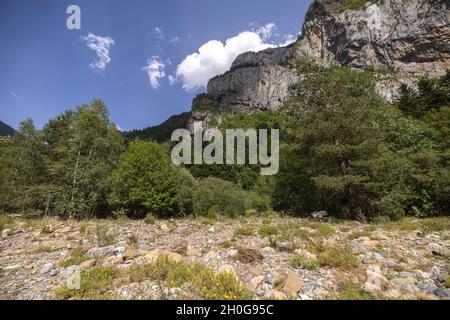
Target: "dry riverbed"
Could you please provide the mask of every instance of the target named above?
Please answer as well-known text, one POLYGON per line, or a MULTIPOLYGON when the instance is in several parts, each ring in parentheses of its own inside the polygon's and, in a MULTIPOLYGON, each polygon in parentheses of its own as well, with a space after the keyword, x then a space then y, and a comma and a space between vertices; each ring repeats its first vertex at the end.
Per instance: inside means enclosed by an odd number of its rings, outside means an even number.
POLYGON ((26 220, 19 217, 11 219, 2 218, 3 229, 0 239, 0 298, 7 299, 285 299, 450 299, 450 218, 438 218, 421 220, 407 219, 397 222, 366 224, 351 222, 330 222, 265 215, 230 219, 186 219, 134 221, 122 220, 63 221, 55 219, 26 220), (78 274, 80 279, 80 289, 73 289, 68 281, 78 274))

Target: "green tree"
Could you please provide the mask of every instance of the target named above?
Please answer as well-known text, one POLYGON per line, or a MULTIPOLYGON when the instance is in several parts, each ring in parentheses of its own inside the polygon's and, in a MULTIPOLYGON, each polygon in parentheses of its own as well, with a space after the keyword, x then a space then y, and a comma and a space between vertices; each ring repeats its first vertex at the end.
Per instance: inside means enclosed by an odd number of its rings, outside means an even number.
POLYGON ((109 215, 109 209, 106 198, 110 190, 110 174, 116 167, 121 154, 125 147, 123 138, 114 124, 110 122, 107 108, 101 100, 94 100, 90 106, 86 105, 79 106, 74 113, 69 111, 49 122, 45 127, 44 132, 52 151, 53 160, 51 170, 54 183, 48 190, 52 197, 52 202, 55 212, 63 217, 77 218, 109 215))
POLYGON ((123 209, 127 212, 130 217, 140 218, 144 217, 149 213, 161 216, 165 216, 174 214, 177 207, 176 197, 177 193, 176 187, 177 179, 177 173, 166 150, 155 142, 150 142, 136 141, 131 144, 123 156, 116 171, 113 173, 112 184, 112 191, 109 196, 109 203, 116 208, 123 209))
POLYGON ((278 178, 278 205, 288 204, 288 208, 302 211, 300 213, 307 214, 314 210, 326 210, 332 212, 343 213, 354 219, 374 215, 378 213, 394 211, 401 207, 398 189, 402 185, 389 177, 402 167, 402 162, 390 148, 385 139, 383 116, 388 109, 384 101, 376 92, 374 83, 369 74, 340 67, 316 68, 313 72, 305 73, 305 78, 294 89, 294 98, 287 104, 288 112, 299 119, 296 135, 297 142, 288 148, 288 154, 282 162, 283 171, 278 178))

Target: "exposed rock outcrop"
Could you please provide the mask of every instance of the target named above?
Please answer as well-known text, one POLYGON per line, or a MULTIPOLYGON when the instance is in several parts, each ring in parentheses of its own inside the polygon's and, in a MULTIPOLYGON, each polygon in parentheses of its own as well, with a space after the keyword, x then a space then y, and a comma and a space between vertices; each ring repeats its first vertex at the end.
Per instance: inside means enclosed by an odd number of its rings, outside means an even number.
MULTIPOLYGON (((343 0, 316 0, 307 12, 301 35, 297 41, 288 47, 267 49, 259 52, 247 52, 237 58, 229 71, 210 80, 206 94, 201 95, 194 101, 192 121, 211 118, 211 113, 207 109, 221 112, 225 110, 234 110, 246 112, 254 110, 277 110, 288 96, 290 86, 298 80, 298 76, 287 64, 291 58, 309 57, 321 63, 339 63, 345 66, 361 69, 371 66, 375 68, 388 69, 396 73, 395 82, 411 83, 412 80, 422 75, 440 76, 450 67, 450 22, 448 0, 391 0, 369 1, 359 8, 343 10, 343 0), (200 105, 209 108, 196 108, 200 105)), ((397 87, 387 80, 379 83, 379 92, 389 100, 394 99, 397 87)))

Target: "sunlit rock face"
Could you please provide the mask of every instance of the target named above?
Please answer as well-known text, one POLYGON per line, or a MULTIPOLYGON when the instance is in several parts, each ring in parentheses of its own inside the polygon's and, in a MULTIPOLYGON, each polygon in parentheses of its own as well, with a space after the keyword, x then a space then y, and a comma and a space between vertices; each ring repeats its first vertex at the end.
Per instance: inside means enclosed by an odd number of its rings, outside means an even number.
POLYGON ((412 83, 414 79, 422 75, 440 76, 450 67, 450 29, 448 0, 384 0, 368 2, 364 5, 350 10, 343 10, 342 4, 343 0, 316 0, 310 7, 306 15, 301 35, 296 42, 288 47, 280 48, 273 48, 258 52, 247 52, 237 57, 229 71, 210 80, 206 94, 197 97, 193 108, 193 118, 201 120, 212 115, 204 109, 196 110, 195 105, 208 105, 207 109, 222 112, 228 110, 247 112, 254 110, 277 110, 289 95, 289 87, 298 80, 299 75, 290 68, 288 63, 291 58, 309 57, 320 63, 336 63, 358 69, 372 68, 376 70, 387 70, 395 74, 395 79, 380 79, 377 87, 380 93, 388 100, 395 99, 399 83, 412 83))

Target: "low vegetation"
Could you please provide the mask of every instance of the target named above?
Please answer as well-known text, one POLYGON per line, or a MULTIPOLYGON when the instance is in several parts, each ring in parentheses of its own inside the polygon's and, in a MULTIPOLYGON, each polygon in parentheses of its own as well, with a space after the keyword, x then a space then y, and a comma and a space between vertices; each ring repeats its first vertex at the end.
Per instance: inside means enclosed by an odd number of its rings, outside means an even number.
POLYGON ((112 298, 113 294, 111 290, 113 283, 117 283, 124 284, 128 283, 141 282, 145 280, 153 280, 162 285, 171 288, 181 288, 186 295, 184 298, 198 299, 225 300, 248 299, 252 298, 252 294, 237 281, 235 275, 228 273, 214 273, 214 271, 200 264, 184 262, 175 262, 166 258, 160 258, 155 263, 148 265, 135 265, 126 270, 120 270, 115 267, 96 267, 90 270, 81 272, 81 290, 70 289, 65 286, 58 287, 55 291, 55 294, 58 299, 103 299, 112 298))

